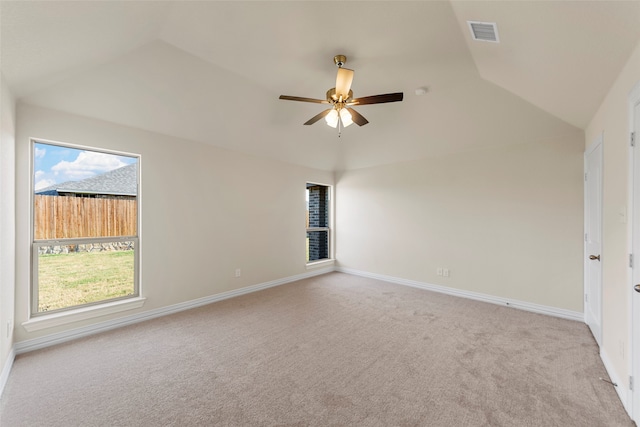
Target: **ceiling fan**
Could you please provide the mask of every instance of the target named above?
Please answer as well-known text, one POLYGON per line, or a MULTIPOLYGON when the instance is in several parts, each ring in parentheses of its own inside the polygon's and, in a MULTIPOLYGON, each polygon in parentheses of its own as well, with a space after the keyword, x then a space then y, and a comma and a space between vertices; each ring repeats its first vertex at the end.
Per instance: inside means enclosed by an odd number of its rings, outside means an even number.
POLYGON ((312 125, 324 117, 327 124, 334 128, 338 127, 339 131, 341 127, 346 127, 355 122, 359 127, 365 125, 369 122, 365 117, 352 108, 352 106, 396 102, 403 100, 403 93, 401 92, 376 95, 353 99, 353 93, 351 86, 353 79, 354 71, 343 67, 347 60, 346 56, 342 55, 335 55, 334 62, 338 69, 335 87, 330 89, 326 92, 326 100, 292 96, 282 95, 278 99, 306 102, 325 104, 330 104, 331 108, 326 109, 305 122, 304 125, 312 125))

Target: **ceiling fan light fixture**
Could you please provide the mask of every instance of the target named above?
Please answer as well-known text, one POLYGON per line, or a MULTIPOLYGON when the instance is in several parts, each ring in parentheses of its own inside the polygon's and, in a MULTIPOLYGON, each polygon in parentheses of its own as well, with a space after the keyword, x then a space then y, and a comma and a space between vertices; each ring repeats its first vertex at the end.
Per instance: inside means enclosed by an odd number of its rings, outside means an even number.
POLYGON ((338 124, 339 118, 339 116, 337 110, 333 109, 325 116, 325 120, 328 125, 334 128, 336 128, 338 124))
POLYGON ((345 108, 342 108, 339 113, 340 119, 341 120, 344 127, 348 127, 349 125, 353 124, 352 116, 350 112, 345 108))

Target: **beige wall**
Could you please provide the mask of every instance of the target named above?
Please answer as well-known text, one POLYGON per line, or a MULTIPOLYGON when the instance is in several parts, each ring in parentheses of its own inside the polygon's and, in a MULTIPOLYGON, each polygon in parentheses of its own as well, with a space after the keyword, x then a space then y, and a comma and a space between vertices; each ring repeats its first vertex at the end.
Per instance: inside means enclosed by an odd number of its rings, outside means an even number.
POLYGON ((15 103, 3 77, 0 74, 0 373, 4 367, 13 344, 14 297, 15 281, 15 164, 15 103))
POLYGON ((629 288, 628 247, 629 235, 627 223, 621 221, 620 213, 628 209, 629 151, 628 94, 640 78, 640 42, 586 129, 585 136, 585 147, 589 146, 601 133, 604 138, 603 149, 603 248, 602 253, 603 265, 603 329, 602 350, 610 360, 618 378, 626 378, 628 374, 629 328, 628 312, 630 292, 629 288))
POLYGON ((577 129, 557 139, 465 153, 392 165, 345 172, 336 176, 337 208, 337 259, 341 267, 369 272, 579 312, 583 311, 582 294, 583 154, 583 133, 577 129), (449 268, 451 277, 436 276, 437 267, 449 268))
MULTIPOLYGON (((28 317, 30 206, 29 138, 33 137, 141 154, 142 274, 142 291, 147 300, 141 311, 158 308, 252 285, 305 273, 305 184, 307 180, 333 184, 333 173, 325 172, 245 155, 223 149, 50 110, 18 104, 17 129, 17 233, 16 342, 89 324, 96 321, 85 321, 59 328, 29 333, 19 325, 28 317), (242 268, 242 277, 234 278, 235 268, 242 268)), ((137 312, 133 311, 96 319, 101 321, 137 312)))

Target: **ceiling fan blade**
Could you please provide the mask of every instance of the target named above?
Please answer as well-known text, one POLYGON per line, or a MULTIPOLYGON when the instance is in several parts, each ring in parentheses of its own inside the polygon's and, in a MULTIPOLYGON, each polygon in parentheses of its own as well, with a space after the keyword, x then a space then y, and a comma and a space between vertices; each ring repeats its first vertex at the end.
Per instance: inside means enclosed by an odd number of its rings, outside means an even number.
POLYGON ((354 99, 346 104, 350 106, 353 105, 361 105, 374 104, 394 102, 403 101, 403 95, 402 91, 397 93, 393 93, 370 96, 354 99))
POLYGON ((332 108, 325 110, 318 114, 313 117, 303 124, 306 125, 311 125, 315 123, 326 116, 329 112, 333 110, 333 108, 332 108))
POLYGON ((367 119, 355 110, 352 108, 347 108, 347 109, 350 113, 352 117, 353 122, 360 126, 367 125, 365 124, 369 123, 367 119))
POLYGON ((329 102, 325 100, 316 99, 301 97, 294 96, 280 95, 279 99, 284 100, 307 102, 315 103, 328 104, 329 102))
POLYGON ((353 79, 354 71, 349 69, 343 68, 338 68, 335 90, 338 97, 341 95, 343 96, 343 100, 346 99, 349 93, 353 79))

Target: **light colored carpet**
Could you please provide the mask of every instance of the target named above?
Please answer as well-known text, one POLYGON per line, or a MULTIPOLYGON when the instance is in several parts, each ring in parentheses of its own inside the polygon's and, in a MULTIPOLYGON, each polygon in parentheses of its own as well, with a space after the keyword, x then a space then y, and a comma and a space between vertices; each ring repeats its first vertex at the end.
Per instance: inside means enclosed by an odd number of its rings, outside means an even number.
POLYGON ((17 357, 0 405, 2 426, 248 426, 633 426, 611 385, 599 380, 607 374, 598 356, 598 348, 584 324, 339 273, 332 273, 119 329, 17 357))

